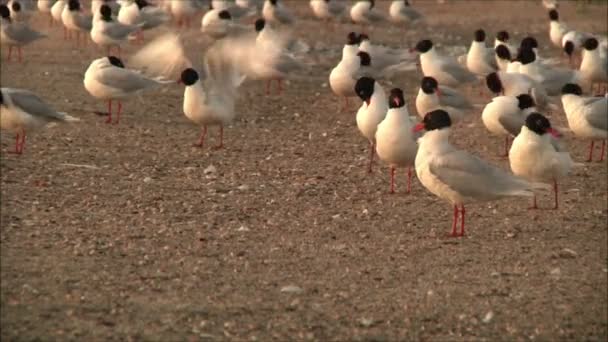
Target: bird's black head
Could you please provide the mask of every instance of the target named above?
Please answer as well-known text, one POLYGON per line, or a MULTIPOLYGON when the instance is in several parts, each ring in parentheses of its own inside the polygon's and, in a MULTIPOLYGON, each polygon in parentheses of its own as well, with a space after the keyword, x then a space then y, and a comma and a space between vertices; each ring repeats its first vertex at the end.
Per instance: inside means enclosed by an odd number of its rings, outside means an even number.
POLYGON ((369 41, 370 40, 369 36, 365 33, 361 33, 360 35, 359 33, 359 39, 361 42, 365 40, 369 41))
POLYGON ((425 53, 429 51, 433 46, 433 44, 431 40, 425 39, 427 40, 422 40, 417 43, 414 49, 421 53, 425 53))
POLYGON ((192 68, 188 68, 183 71, 181 75, 181 81, 184 85, 189 86, 193 85, 194 84, 199 80, 199 76, 197 72, 193 69, 192 68))
POLYGON ((535 105, 534 99, 528 94, 521 94, 516 97, 518 101, 518 106, 520 110, 523 110, 532 107, 536 106, 535 105))
POLYGON ((563 48, 564 52, 569 56, 573 56, 572 55, 574 51, 574 45, 572 41, 566 41, 563 48))
POLYGON ((449 114, 443 110, 439 109, 426 113, 423 120, 424 129, 427 131, 437 130, 450 127, 452 123, 449 114))
POLYGON ((538 134, 538 135, 542 135, 548 133, 552 131, 551 125, 548 119, 544 116, 537 112, 535 112, 528 115, 525 121, 525 126, 530 130, 538 134))
POLYGON ((360 61, 360 65, 363 66, 370 66, 371 64, 371 57, 368 53, 363 51, 359 51, 357 54, 358 57, 359 55, 360 61))
POLYGON ((18 1, 14 1, 11 6, 12 10, 15 12, 20 12, 21 10, 21 5, 18 1))
POLYGON ((395 88, 390 91, 389 100, 389 108, 400 108, 404 106, 405 104, 404 96, 403 91, 399 88, 395 88))
POLYGON ((278 2, 278 0, 269 0, 270 4, 274 6, 276 6, 278 2))
POLYGON ((519 52, 517 59, 519 61, 524 65, 529 64, 535 61, 536 60, 536 56, 534 52, 531 48, 521 48, 519 52))
POLYGON ((486 35, 484 30, 483 29, 479 29, 475 31, 474 36, 474 40, 477 42, 484 42, 486 38, 486 35))
POLYGON ((370 3, 370 9, 374 8, 375 4, 375 0, 368 0, 366 1, 370 3))
POLYGON ((590 50, 588 51, 595 50, 598 46, 599 44, 597 39, 592 37, 593 38, 589 38, 584 42, 583 46, 585 50, 590 50))
POLYGON ((559 19, 559 15, 557 11, 557 10, 553 10, 555 9, 549 11, 549 17, 551 21, 558 21, 559 19))
POLYGON ((495 48, 495 52, 498 57, 503 60, 507 60, 511 61, 511 54, 509 50, 505 45, 501 44, 495 48))
POLYGON ((118 57, 113 56, 109 56, 107 57, 111 64, 117 67, 121 68, 125 68, 125 67, 123 63, 118 57))
POLYGON ((266 22, 263 18, 260 18, 255 21, 255 28, 256 32, 259 32, 263 30, 265 26, 266 22))
POLYGON ((405 7, 409 7, 410 5, 409 0, 404 0, 404 5, 405 7))
POLYGON ((497 73, 495 72, 488 74, 486 77, 486 84, 490 91, 491 91, 496 94, 502 93, 503 89, 502 83, 497 73))
POLYGON ((149 3, 145 0, 135 0, 136 5, 137 5, 140 10, 145 7, 149 6, 149 3))
POLYGON ((227 10, 223 10, 218 13, 219 18, 223 20, 231 20, 232 18, 231 14, 227 10))
POLYGON ((538 44, 537 40, 533 37, 531 36, 530 36, 523 38, 520 44, 520 48, 538 48, 538 44))
POLYGON ((564 85, 561 92, 562 92, 562 95, 571 94, 579 96, 583 95, 582 94, 582 90, 580 86, 576 84, 572 83, 567 83, 569 84, 564 85))
POLYGON ((358 97, 365 101, 369 106, 369 102, 374 92, 374 88, 375 80, 370 77, 362 77, 357 80, 355 87, 355 91, 358 97))
POLYGON ((9 8, 5 5, 0 5, 0 16, 4 19, 10 20, 10 12, 9 8))
POLYGON ((430 94, 434 93, 437 89, 438 87, 438 83, 435 78, 431 77, 424 77, 421 81, 421 88, 425 94, 430 94))
POLYGON ((1 89, 0 90, 0 105, 4 104, 4 100, 3 95, 1 89))
POLYGON ((71 11, 80 11, 81 9, 81 5, 79 1, 80 0, 69 0, 68 5, 68 10, 71 11))
POLYGON ((354 32, 350 32, 347 36, 347 45, 359 45, 360 41, 360 38, 358 34, 354 32))
POLYGON ((108 22, 112 21, 112 11, 110 7, 108 5, 104 4, 103 5, 99 7, 101 8, 99 10, 101 15, 101 19, 104 21, 108 22))
POLYGON ((496 35, 496 39, 502 42, 507 42, 509 39, 510 38, 508 32, 503 30, 504 31, 499 31, 496 35))

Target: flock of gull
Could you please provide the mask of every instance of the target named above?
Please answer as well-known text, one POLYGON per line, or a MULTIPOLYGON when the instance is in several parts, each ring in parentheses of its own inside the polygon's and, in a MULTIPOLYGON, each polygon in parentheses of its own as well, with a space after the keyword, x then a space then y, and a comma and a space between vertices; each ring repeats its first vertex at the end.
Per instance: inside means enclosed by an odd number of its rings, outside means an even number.
MULTIPOLYGON (((560 18, 556 1, 543 0, 548 12, 548 34, 552 43, 568 58, 539 56, 539 43, 533 36, 524 37, 519 44, 512 44, 508 31, 497 31, 493 45, 488 46, 484 29, 474 30, 469 51, 462 56, 449 56, 428 39, 420 39, 413 48, 392 48, 372 43, 368 34, 352 32, 347 35, 340 62, 327 74, 332 92, 344 99, 341 111, 350 111, 349 99, 357 97, 363 101, 356 113, 356 126, 370 144, 369 172, 376 155, 390 166, 390 193, 395 191, 394 177, 397 168, 407 168, 409 193, 413 168, 420 182, 433 194, 451 203, 454 210, 452 236, 463 236, 465 226, 465 204, 514 196, 533 197, 533 208, 537 208, 536 193, 553 189, 555 196, 554 208, 558 208, 558 182, 576 166, 565 146, 561 133, 542 112, 565 113, 570 130, 577 139, 590 141, 588 161, 592 161, 596 143, 602 142, 599 161, 603 161, 608 133, 608 79, 608 38, 569 27, 560 18), (510 173, 450 144, 450 131, 469 115, 480 112, 481 120, 491 134, 504 139, 504 152, 510 163, 510 173), (403 90, 399 88, 385 89, 394 77, 419 70, 423 73, 414 103, 419 119, 410 115, 403 90), (487 87, 495 96, 485 106, 471 103, 467 95, 487 87)), ((209 126, 219 126, 219 148, 223 147, 223 128, 234 119, 240 85, 247 80, 265 80, 268 94, 273 80, 281 93, 284 79, 303 77, 312 72, 304 57, 313 50, 304 42, 292 37, 296 16, 281 0, 91 0, 90 12, 77 0, 11 0, 0 5, 1 45, 8 50, 7 61, 11 61, 16 48, 18 62, 23 60, 22 48, 48 36, 31 28, 28 23, 35 10, 48 17, 50 26, 63 25, 64 39, 91 40, 108 54, 91 62, 84 76, 84 87, 92 97, 107 102, 107 123, 119 123, 122 101, 149 90, 177 83, 184 87, 183 113, 202 129, 196 145, 203 147, 209 126), (191 27, 195 16, 202 14, 200 29, 206 38, 204 45, 188 50, 178 30, 191 27), (128 69, 121 56, 121 45, 127 43, 144 44, 144 31, 176 25, 143 46, 128 58, 128 69)), ((73 122, 79 119, 54 109, 36 94, 28 90, 3 87, 0 92, 1 128, 16 133, 15 153, 22 154, 26 135, 53 122, 73 122)), ((359 24, 364 30, 384 20, 400 27, 425 22, 426 18, 407 0, 393 0, 387 13, 380 11, 373 0, 354 1, 351 6, 338 0, 309 0, 313 16, 329 25, 347 20, 359 24)))

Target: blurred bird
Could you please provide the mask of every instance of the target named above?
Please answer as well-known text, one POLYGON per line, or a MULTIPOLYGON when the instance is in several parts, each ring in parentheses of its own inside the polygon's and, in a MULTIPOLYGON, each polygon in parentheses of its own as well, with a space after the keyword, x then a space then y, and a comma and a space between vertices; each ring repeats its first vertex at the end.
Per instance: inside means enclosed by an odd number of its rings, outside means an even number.
POLYGON ((138 31, 143 24, 133 25, 125 25, 114 20, 112 16, 112 11, 110 7, 106 5, 101 5, 99 9, 100 14, 99 18, 93 21, 93 26, 91 32, 91 38, 96 44, 102 48, 107 48, 107 55, 110 55, 111 49, 114 46, 117 50, 118 56, 120 59, 121 50, 120 45, 125 42, 126 42, 130 35, 138 31))
POLYGON ((553 9, 549 11, 550 24, 549 33, 551 42, 557 47, 562 48, 562 39, 565 34, 570 30, 567 25, 559 21, 559 14, 557 10, 553 9))
POLYGON ((372 173, 372 167, 376 146, 376 142, 375 137, 378 124, 384 120, 388 110, 388 106, 385 93, 381 85, 372 78, 368 77, 363 77, 357 80, 355 87, 355 91, 357 95, 363 102, 356 115, 356 122, 359 130, 368 141, 370 145, 370 156, 368 168, 368 173, 372 173))
POLYGON ((11 62, 12 49, 16 47, 18 51, 18 58, 19 62, 22 62, 22 47, 47 36, 29 28, 25 22, 13 22, 10 16, 10 11, 6 5, 0 5, 0 46, 8 47, 7 61, 11 62))
POLYGON ((309 4, 314 15, 317 19, 323 20, 327 23, 330 21, 340 19, 344 15, 346 8, 345 4, 339 0, 310 0, 309 4))
POLYGON ((494 43, 494 47, 495 49, 500 45, 504 45, 508 50, 510 54, 510 55, 515 56, 517 53, 517 47, 509 43, 510 37, 508 32, 503 30, 504 31, 499 31, 496 35, 494 43))
POLYGON ((125 25, 140 25, 140 30, 137 34, 138 41, 143 41, 144 38, 143 31, 153 29, 162 25, 170 20, 170 14, 158 7, 150 5, 146 0, 125 0, 120 2, 120 9, 117 17, 117 21, 125 25))
POLYGON ((77 46, 79 43, 81 34, 84 34, 84 42, 86 43, 88 34, 89 35, 92 28, 92 22, 93 18, 92 15, 86 15, 82 13, 81 5, 79 0, 69 0, 68 4, 64 8, 61 17, 62 21, 67 30, 68 39, 72 31, 76 32, 77 46))
POLYGON ((278 25, 290 25, 294 23, 295 19, 290 11, 279 0, 266 0, 263 7, 262 13, 263 17, 267 22, 278 25))
POLYGON ((419 21, 423 19, 422 13, 421 14, 411 6, 408 0, 393 0, 389 8, 389 19, 392 23, 397 24, 411 24, 419 21))
POLYGON ((351 7, 350 11, 350 15, 351 19, 354 23, 366 26, 386 20, 384 14, 375 8, 375 0, 359 0, 351 7))

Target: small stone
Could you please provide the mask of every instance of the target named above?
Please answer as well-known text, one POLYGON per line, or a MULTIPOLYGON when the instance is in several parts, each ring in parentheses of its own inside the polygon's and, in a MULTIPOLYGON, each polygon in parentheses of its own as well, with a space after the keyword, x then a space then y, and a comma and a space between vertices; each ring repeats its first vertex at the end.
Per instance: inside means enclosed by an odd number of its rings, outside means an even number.
POLYGON ((217 173, 217 170, 215 166, 211 165, 208 166, 208 167, 203 170, 205 171, 203 171, 205 175, 208 175, 217 173))
POLYGON ((250 229, 244 226, 241 226, 236 230, 240 232, 245 232, 250 231, 250 229))
POLYGON ((560 268, 555 268, 550 271, 550 275, 557 276, 561 275, 561 271, 560 268))
POLYGON ((374 322, 372 319, 366 318, 361 318, 359 321, 360 325, 367 328, 368 327, 372 326, 374 322))
POLYGON ((494 316, 494 313, 492 311, 488 311, 482 320, 482 322, 486 324, 489 323, 490 323, 494 316))
POLYGON ((491 274, 492 277, 498 277, 500 275, 499 272, 493 271, 491 274))
POLYGON ((143 180, 144 183, 148 183, 152 181, 152 178, 150 177, 145 177, 143 180))
POLYGON ((573 250, 568 248, 564 248, 559 252, 559 256, 562 258, 575 258, 579 255, 573 250))
POLYGON ((250 189, 250 187, 249 186, 244 184, 244 185, 239 186, 237 189, 240 191, 246 191, 250 189))
POLYGON ((285 286, 280 289, 280 292, 285 293, 290 293, 297 294, 303 292, 303 289, 295 285, 287 285, 289 286, 285 286))

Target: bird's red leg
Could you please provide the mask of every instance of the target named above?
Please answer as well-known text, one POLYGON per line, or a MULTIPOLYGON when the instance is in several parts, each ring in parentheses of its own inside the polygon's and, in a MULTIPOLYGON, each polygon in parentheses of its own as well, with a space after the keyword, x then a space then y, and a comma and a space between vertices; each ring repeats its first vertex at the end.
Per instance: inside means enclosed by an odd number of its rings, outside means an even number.
POLYGON ((223 144, 223 125, 220 125, 220 129, 219 133, 220 141, 218 145, 214 146, 215 149, 222 149, 224 145, 223 144))
POLYGON ((457 227, 458 213, 458 206, 454 204, 453 224, 452 225, 452 232, 451 236, 455 237, 456 235, 457 237, 457 230, 456 225, 457 227))
POLYGON ((118 54, 118 58, 121 58, 121 49, 120 45, 117 46, 118 54))
POLYGON ((16 133, 15 144, 15 149, 14 153, 16 154, 20 154, 20 148, 19 150, 20 140, 20 134, 18 133, 16 133))
POLYGON ((412 175, 412 171, 411 167, 408 167, 408 176, 407 191, 408 195, 411 191, 411 183, 412 175))
POLYGON ((461 229, 460 236, 464 236, 465 230, 465 217, 466 211, 464 206, 462 203, 461 208, 461 229))
POLYGON ((108 100, 108 117, 105 122, 106 123, 111 123, 112 121, 112 99, 108 100))
POLYGON ((283 90, 282 83, 282 79, 277 79, 278 85, 278 91, 279 95, 282 94, 283 90))
POLYGON ((368 169, 368 173, 372 173, 372 167, 375 151, 375 142, 370 142, 370 155, 368 169))
POLYGON ((555 210, 558 209, 558 185, 556 180, 554 179, 553 183, 554 187, 554 199, 555 201, 553 209, 555 210))
POLYGON ((122 110, 122 102, 120 101, 118 101, 118 108, 117 112, 116 119, 114 122, 114 124, 118 124, 120 119, 120 115, 122 110))
POLYGON ((395 193, 394 186, 395 168, 396 167, 392 166, 390 168, 390 194, 394 194, 395 193))
POLYGON ((205 138, 207 133, 207 126, 203 126, 202 131, 201 129, 201 134, 200 134, 198 142, 193 145, 193 146, 198 147, 203 147, 205 138))
POLYGON ((603 161, 604 159, 606 143, 606 140, 603 140, 602 142, 602 146, 600 158, 598 161, 603 161))
POLYGON ((592 140, 590 144, 589 152, 589 156, 588 157, 587 162, 591 162, 592 160, 593 155, 594 141, 592 140))
POLYGON ((536 196, 534 193, 533 198, 533 205, 527 209, 532 210, 538 209, 536 198, 536 196))

